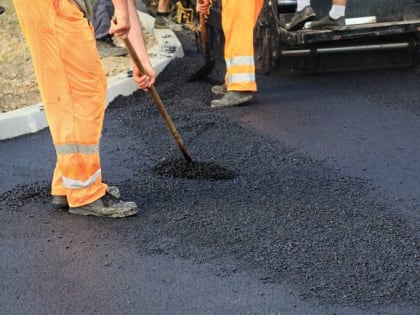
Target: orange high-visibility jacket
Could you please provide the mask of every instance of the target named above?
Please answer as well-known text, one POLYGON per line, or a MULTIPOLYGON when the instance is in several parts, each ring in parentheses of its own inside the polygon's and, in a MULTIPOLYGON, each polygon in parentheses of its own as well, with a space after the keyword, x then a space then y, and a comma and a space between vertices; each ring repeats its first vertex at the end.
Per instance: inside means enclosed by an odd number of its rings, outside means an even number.
POLYGON ((225 82, 227 86, 227 90, 240 91, 257 91, 257 86, 255 76, 255 70, 254 53, 253 38, 254 28, 263 5, 264 0, 222 0, 222 26, 224 33, 225 39, 224 56, 226 64, 226 71, 225 82))
POLYGON ((33 64, 57 156, 57 162, 53 176, 52 185, 52 195, 59 195, 66 196, 71 207, 81 206, 97 200, 106 193, 107 185, 102 182, 99 146, 104 117, 107 85, 106 77, 97 50, 93 30, 84 14, 72 0, 14 0, 14 5, 22 30, 31 50, 33 64))

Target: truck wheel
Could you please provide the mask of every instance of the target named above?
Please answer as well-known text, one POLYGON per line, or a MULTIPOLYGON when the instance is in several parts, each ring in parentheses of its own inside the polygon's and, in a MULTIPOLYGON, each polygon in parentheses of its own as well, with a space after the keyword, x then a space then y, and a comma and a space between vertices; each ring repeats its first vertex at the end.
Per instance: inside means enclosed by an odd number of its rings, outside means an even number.
POLYGON ((274 15, 277 9, 273 10, 272 4, 276 2, 270 1, 265 1, 254 31, 254 49, 256 72, 260 74, 269 74, 274 70, 278 56, 279 46, 279 37, 277 33, 277 23, 274 15))

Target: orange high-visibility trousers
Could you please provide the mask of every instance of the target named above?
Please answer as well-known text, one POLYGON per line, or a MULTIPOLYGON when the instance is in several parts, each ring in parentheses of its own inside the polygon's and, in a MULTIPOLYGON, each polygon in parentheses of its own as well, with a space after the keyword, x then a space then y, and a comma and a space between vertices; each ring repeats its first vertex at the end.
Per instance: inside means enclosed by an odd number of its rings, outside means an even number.
POLYGON ((105 194, 107 185, 102 182, 99 147, 104 117, 107 86, 106 76, 98 55, 92 27, 77 6, 70 0, 14 0, 15 9, 24 35, 29 45, 40 92, 57 156, 57 161, 52 180, 52 195, 59 195, 66 196, 71 207, 81 206, 97 200, 105 194))
POLYGON ((263 5, 264 0, 222 0, 222 26, 225 38, 224 55, 226 66, 226 72, 225 81, 228 91, 257 91, 257 86, 255 78, 255 72, 254 51, 253 40, 254 28, 263 5))

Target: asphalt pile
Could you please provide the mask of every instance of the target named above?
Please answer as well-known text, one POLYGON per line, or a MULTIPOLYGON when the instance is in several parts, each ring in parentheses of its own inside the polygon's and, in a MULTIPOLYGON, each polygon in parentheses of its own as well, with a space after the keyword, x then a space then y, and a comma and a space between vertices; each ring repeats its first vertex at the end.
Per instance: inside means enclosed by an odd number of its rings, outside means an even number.
MULTIPOLYGON (((158 78, 156 87, 194 161, 222 168, 215 171, 234 176, 219 178, 201 178, 172 175, 173 170, 185 171, 181 155, 149 95, 139 91, 128 97, 119 97, 108 107, 101 148, 103 160, 104 179, 120 188, 124 199, 136 201, 141 210, 138 216, 127 221, 86 218, 90 223, 104 227, 97 237, 112 237, 141 254, 157 254, 174 255, 199 263, 211 263, 216 274, 226 278, 239 271, 255 272, 263 282, 289 284, 302 298, 351 306, 370 307, 395 304, 420 306, 420 259, 418 234, 402 219, 392 214, 393 203, 377 199, 373 186, 363 180, 344 176, 324 162, 315 160, 304 153, 267 138, 229 118, 222 112, 235 109, 210 109, 209 104, 212 97, 210 87, 222 79, 224 70, 221 64, 205 81, 185 83, 190 74, 204 63, 204 59, 197 53, 192 36, 180 34, 186 56, 173 61, 158 78), (162 161, 170 161, 169 166, 162 161)), ((58 223, 64 214, 59 215, 48 207, 48 182, 38 182, 0 195, 1 214, 14 212, 13 220, 26 221, 32 207, 20 207, 28 202, 42 205, 45 210, 37 215, 47 218, 53 213, 58 223)), ((71 227, 58 226, 62 235, 70 233, 71 227)))
POLYGON ((195 161, 189 162, 185 160, 181 159, 164 159, 151 169, 152 171, 159 175, 165 176, 173 178, 183 178, 197 180, 224 180, 233 179, 237 175, 233 172, 224 167, 214 162, 199 162, 195 161))

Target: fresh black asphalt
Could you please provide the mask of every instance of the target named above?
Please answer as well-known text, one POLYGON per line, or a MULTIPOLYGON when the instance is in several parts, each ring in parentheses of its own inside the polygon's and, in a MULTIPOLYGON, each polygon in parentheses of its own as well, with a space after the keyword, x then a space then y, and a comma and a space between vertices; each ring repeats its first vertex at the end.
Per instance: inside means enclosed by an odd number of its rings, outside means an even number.
MULTIPOLYGON (((107 109, 101 148, 103 176, 106 181, 120 188, 123 199, 136 201, 141 211, 136 217, 118 220, 71 216, 65 211, 55 210, 49 203, 49 182, 55 158, 48 131, 0 142, 1 159, 0 210, 1 221, 0 238, 0 309, 8 313, 51 313, 214 314, 418 314, 420 307, 419 194, 420 183, 414 180, 402 195, 387 176, 368 167, 363 175, 359 168, 362 163, 349 157, 364 155, 346 152, 346 142, 340 150, 340 129, 352 129, 351 116, 347 117, 349 124, 326 134, 324 128, 332 125, 321 120, 307 128, 307 122, 316 117, 323 106, 331 106, 329 94, 344 100, 339 106, 343 111, 350 111, 345 105, 358 102, 361 93, 374 104, 380 103, 390 111, 395 109, 390 97, 398 98, 392 82, 383 90, 364 88, 369 80, 384 78, 380 74, 368 73, 365 81, 345 81, 358 74, 343 74, 346 87, 322 75, 311 77, 277 76, 284 91, 273 91, 268 88, 274 84, 269 77, 261 77, 261 92, 254 104, 230 109, 210 109, 208 105, 211 99, 210 84, 223 77, 223 68, 216 69, 208 81, 186 83, 187 76, 205 61, 196 52, 191 37, 182 36, 186 57, 174 60, 159 77, 156 87, 193 160, 204 165, 216 166, 235 176, 217 179, 172 177, 166 172, 158 174, 155 169, 165 161, 183 158, 149 95, 139 91, 128 97, 118 97, 107 109), (310 102, 320 96, 327 101, 315 104, 303 114, 303 107, 282 107, 281 103, 310 102), (315 96, 311 81, 326 87, 315 96), (327 148, 337 150, 333 157, 325 157, 327 148), (272 121, 280 114, 283 127, 272 121), (314 139, 331 139, 324 146, 314 139), (265 99, 272 111, 263 109, 265 99), (291 132, 295 125, 299 132, 291 132)), ((418 91, 411 91, 409 100, 398 111, 409 117, 414 132, 420 131, 418 91)), ((398 76, 420 79, 414 70, 396 70, 382 74, 398 81, 398 76)), ((401 148, 418 157, 420 147, 402 143, 401 148)), ((339 115, 339 109, 323 116, 324 120, 339 115)), ((405 166, 413 165, 412 170, 420 170, 415 161, 408 160, 405 166)), ((363 130, 351 131, 356 142, 363 130)), ((398 173, 398 168, 394 166, 389 171, 398 173)), ((374 141, 366 134, 365 142, 374 141)))

